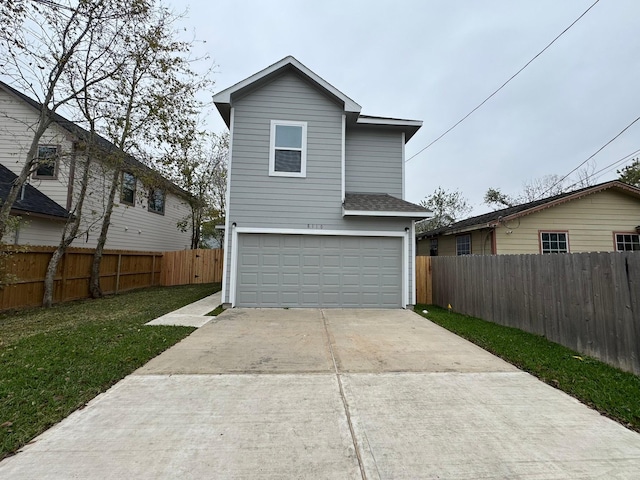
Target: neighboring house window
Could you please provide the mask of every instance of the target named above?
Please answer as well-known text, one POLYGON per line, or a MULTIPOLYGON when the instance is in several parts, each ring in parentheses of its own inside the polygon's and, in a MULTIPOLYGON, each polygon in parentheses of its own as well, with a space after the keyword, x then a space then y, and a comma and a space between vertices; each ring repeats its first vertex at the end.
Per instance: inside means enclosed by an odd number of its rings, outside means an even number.
POLYGON ((541 253, 545 254, 550 253, 569 253, 568 236, 568 232, 540 232, 541 249, 541 253))
POLYGON ((122 172, 121 195, 120 199, 122 203, 134 205, 135 195, 136 181, 136 177, 132 174, 128 172, 122 172))
POLYGON ((271 120, 271 130, 269 166, 269 175, 276 176, 306 177, 306 136, 307 126, 306 122, 279 121, 271 120))
POLYGON ((624 233, 622 234, 615 234, 616 242, 616 251, 640 251, 640 235, 631 233, 624 233))
POLYGON ((38 145, 38 153, 37 168, 33 175, 34 178, 43 179, 57 179, 58 159, 58 147, 53 145, 38 145))
POLYGON ((434 238, 430 240, 430 256, 437 256, 438 254, 438 239, 436 238, 434 238))
POLYGON ((164 214, 165 208, 165 192, 160 189, 150 189, 148 201, 148 210, 160 214, 164 214))
POLYGON ((461 235, 456 237, 456 255, 471 255, 471 237, 470 233, 465 235, 461 235))

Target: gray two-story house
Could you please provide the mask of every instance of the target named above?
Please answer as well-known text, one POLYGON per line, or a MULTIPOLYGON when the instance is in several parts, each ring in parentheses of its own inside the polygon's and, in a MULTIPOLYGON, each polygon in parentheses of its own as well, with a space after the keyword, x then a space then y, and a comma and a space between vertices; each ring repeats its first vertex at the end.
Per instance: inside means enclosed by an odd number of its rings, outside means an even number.
POLYGON ((415 303, 414 221, 429 216, 429 211, 404 199, 405 169, 404 155, 405 144, 423 124, 419 121, 361 115, 358 104, 290 56, 215 95, 214 102, 230 130, 230 150, 222 301, 230 306, 247 307, 331 307, 404 308, 415 303))

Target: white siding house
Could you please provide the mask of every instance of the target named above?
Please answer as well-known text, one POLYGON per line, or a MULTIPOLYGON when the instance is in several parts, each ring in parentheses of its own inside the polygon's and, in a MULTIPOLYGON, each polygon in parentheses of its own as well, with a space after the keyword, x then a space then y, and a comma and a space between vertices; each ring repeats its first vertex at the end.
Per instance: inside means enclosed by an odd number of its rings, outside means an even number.
MULTIPOLYGON (((188 216, 190 210, 186 200, 187 194, 152 170, 129 156, 125 161, 125 171, 121 176, 120 192, 117 197, 105 248, 147 251, 168 251, 190 248, 190 232, 181 232, 177 224, 188 216), (153 185, 163 185, 153 192, 147 179, 153 179, 153 185)), ((85 158, 82 146, 82 128, 56 114, 55 121, 48 129, 39 145, 39 153, 43 156, 53 155, 56 161, 43 166, 28 179, 29 184, 68 212, 73 212, 85 158)), ((38 103, 0 81, 0 164, 17 175, 22 169, 32 137, 31 127, 37 123, 38 103)), ((92 248, 96 246, 113 169, 97 160, 92 163, 90 186, 82 217, 82 236, 74 241, 72 246, 92 248)), ((12 214, 21 217, 19 229, 8 241, 23 245, 58 245, 65 220, 17 205, 12 214)), ((105 139, 99 138, 103 145, 109 144, 105 139)))

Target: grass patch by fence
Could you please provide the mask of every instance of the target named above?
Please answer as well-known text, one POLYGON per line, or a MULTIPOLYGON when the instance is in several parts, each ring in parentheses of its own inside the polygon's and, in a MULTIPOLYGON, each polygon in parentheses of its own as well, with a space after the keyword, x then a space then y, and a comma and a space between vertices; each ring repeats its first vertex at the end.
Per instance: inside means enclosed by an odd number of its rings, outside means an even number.
POLYGON ((631 429, 640 432, 640 377, 613 367, 593 358, 581 355, 570 349, 546 339, 544 337, 461 314, 450 312, 440 307, 423 305, 416 305, 415 311, 437 324, 467 339, 549 384, 565 392, 591 407, 631 429), (421 313, 425 308, 429 314, 421 313))
POLYGON ((144 326, 150 320, 207 296, 219 290, 219 284, 202 284, 174 287, 155 287, 97 300, 87 300, 57 305, 49 309, 38 308, 0 315, 0 459, 10 454, 139 367, 192 332, 192 327, 144 326))

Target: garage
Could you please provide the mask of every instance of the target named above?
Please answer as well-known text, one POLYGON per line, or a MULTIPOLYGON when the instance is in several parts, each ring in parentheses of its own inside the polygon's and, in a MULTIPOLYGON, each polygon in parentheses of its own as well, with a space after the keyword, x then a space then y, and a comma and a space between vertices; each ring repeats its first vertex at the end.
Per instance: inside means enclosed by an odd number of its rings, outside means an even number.
POLYGON ((238 250, 236 280, 236 306, 241 307, 311 307, 334 308, 402 308, 402 239, 398 237, 258 234, 243 233, 238 235, 238 250))

